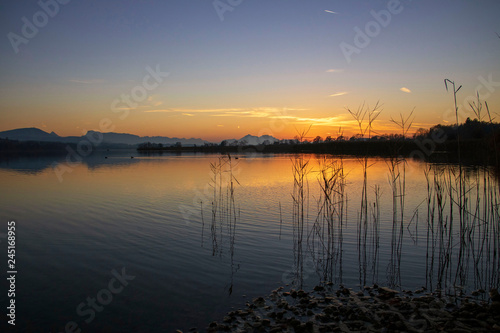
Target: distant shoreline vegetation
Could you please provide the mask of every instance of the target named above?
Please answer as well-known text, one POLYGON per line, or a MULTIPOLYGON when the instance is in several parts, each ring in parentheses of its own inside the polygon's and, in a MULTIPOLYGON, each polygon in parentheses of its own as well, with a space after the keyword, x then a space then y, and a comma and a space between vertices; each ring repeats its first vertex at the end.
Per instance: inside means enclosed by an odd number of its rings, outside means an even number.
POLYGON ((468 118, 466 122, 459 125, 436 125, 428 130, 420 129, 412 136, 405 137, 399 134, 379 135, 364 137, 358 134, 351 137, 340 136, 336 138, 328 137, 324 139, 318 136, 310 141, 297 138, 290 140, 281 140, 274 142, 265 141, 257 145, 249 145, 243 140, 229 142, 225 140, 218 144, 208 144, 197 146, 183 146, 179 143, 175 145, 168 146, 147 142, 139 145, 137 149, 140 154, 156 154, 166 152, 239 153, 312 153, 340 155, 385 157, 398 156, 412 157, 433 162, 458 162, 458 138, 460 142, 460 153, 463 162, 499 165, 498 156, 500 156, 500 123, 482 122, 468 118))
MULTIPOLYGON (((464 123, 457 125, 436 125, 427 130, 420 128, 411 136, 404 136, 400 134, 380 135, 364 135, 356 134, 351 137, 339 136, 335 138, 329 136, 325 138, 318 136, 314 138, 297 137, 293 139, 277 140, 268 139, 264 140, 260 139, 258 144, 250 144, 245 140, 225 140, 220 143, 206 143, 202 145, 165 144, 146 142, 138 145, 120 144, 102 142, 96 150, 117 149, 136 149, 141 154, 159 154, 171 152, 179 153, 188 152, 241 154, 250 153, 306 153, 357 156, 389 157, 400 156, 433 162, 454 163, 459 161, 459 154, 463 163, 495 165, 500 167, 500 123, 480 121, 468 118, 464 123), (458 150, 460 140, 460 155, 458 150)), ((77 143, 70 143, 32 140, 26 141, 0 138, 0 156, 61 155, 67 154, 69 150, 77 149, 77 143)))
MULTIPOLYGON (((14 140, 6 138, 0 138, 0 156, 43 156, 52 155, 56 156, 68 154, 69 151, 74 151, 78 150, 78 144, 76 143, 55 142, 49 141, 44 141, 28 140, 24 141, 20 140, 14 140)), ((99 150, 114 149, 135 149, 136 145, 118 144, 112 144, 104 143, 99 146, 99 150)))
POLYGON ((0 155, 58 155, 62 154, 67 153, 66 148, 68 145, 72 147, 76 145, 73 144, 69 144, 57 142, 31 141, 25 141, 13 140, 6 138, 0 138, 0 155))

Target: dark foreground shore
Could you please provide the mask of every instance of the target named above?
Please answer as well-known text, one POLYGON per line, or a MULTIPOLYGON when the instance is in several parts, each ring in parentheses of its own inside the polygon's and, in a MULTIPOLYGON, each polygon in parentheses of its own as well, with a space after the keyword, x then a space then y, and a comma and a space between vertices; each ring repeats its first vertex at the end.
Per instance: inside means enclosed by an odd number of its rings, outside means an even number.
POLYGON ((282 288, 273 291, 269 296, 256 298, 243 309, 230 312, 224 317, 222 322, 213 322, 205 329, 209 332, 458 332, 500 332, 500 297, 497 290, 490 291, 489 295, 480 290, 473 293, 480 297, 460 297, 442 296, 438 292, 426 293, 422 290, 414 292, 400 292, 376 285, 371 287, 365 287, 363 291, 355 292, 346 288, 334 289, 328 286, 317 286, 310 292, 293 290, 286 291, 282 288))

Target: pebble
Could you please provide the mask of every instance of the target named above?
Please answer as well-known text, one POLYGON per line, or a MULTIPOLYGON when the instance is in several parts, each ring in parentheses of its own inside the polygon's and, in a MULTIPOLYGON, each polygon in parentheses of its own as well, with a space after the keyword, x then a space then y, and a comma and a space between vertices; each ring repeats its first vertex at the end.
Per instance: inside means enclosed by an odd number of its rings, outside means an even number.
POLYGON ((324 289, 324 287, 319 285, 314 287, 314 291, 323 291, 324 289))

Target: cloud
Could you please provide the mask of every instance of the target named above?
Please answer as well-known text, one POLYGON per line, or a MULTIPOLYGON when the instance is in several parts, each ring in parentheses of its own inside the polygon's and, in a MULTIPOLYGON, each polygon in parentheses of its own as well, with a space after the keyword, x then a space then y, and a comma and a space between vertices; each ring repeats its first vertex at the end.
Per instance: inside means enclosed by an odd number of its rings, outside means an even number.
POLYGON ((342 69, 330 69, 326 70, 326 73, 339 73, 345 71, 342 69))
MULTIPOLYGON (((358 124, 347 114, 343 114, 335 116, 318 117, 310 113, 311 109, 299 108, 293 108, 259 107, 254 108, 231 108, 209 109, 163 109, 149 110, 143 111, 149 113, 165 113, 176 116, 182 116, 191 117, 203 114, 207 116, 214 117, 252 118, 271 119, 279 119, 289 124, 296 124, 297 126, 310 125, 322 127, 342 126, 342 128, 354 128, 358 124)), ((331 96, 342 96, 349 92, 339 92, 331 96)), ((221 124, 217 124, 216 127, 225 127, 221 124)))
POLYGON ((400 91, 407 93, 411 93, 411 90, 405 87, 401 87, 403 88, 400 88, 400 91))
POLYGON ((289 119, 289 123, 294 124, 301 126, 307 124, 317 127, 326 127, 328 128, 340 126, 343 128, 354 128, 358 125, 355 120, 351 119, 350 115, 337 115, 339 116, 325 117, 291 117, 294 119, 289 119))
POLYGON ((197 113, 218 113, 233 112, 244 111, 247 109, 235 108, 222 108, 218 109, 172 109, 172 112, 178 112, 197 113))
POLYGON ((308 111, 308 109, 290 108, 260 107, 255 108, 231 108, 209 109, 188 109, 180 108, 144 110, 145 113, 168 113, 177 115, 194 116, 197 114, 205 114, 214 117, 235 117, 258 118, 281 119, 290 119, 286 112, 303 111, 308 111))
POLYGON ((348 92, 337 92, 339 93, 335 93, 331 95, 329 96, 331 97, 335 97, 342 96, 348 94, 348 92))
POLYGON ((189 114, 204 113, 208 113, 229 112, 234 112, 238 110, 244 110, 242 109, 177 109, 173 108, 171 109, 161 109, 145 110, 142 112, 149 113, 178 113, 185 114, 183 113, 189 114))
POLYGON ((237 117, 258 118, 281 119, 289 119, 290 116, 286 115, 290 111, 308 111, 308 109, 286 108, 259 107, 258 108, 246 109, 238 109, 236 112, 235 109, 231 109, 231 111, 227 111, 219 113, 212 114, 211 116, 220 117, 237 117))
POLYGON ((248 111, 227 111, 223 113, 215 114, 211 115, 213 116, 226 117, 231 116, 246 117, 263 118, 271 116, 268 112, 256 110, 250 110, 248 111))
POLYGON ((333 14, 338 14, 338 13, 333 11, 327 10, 325 10, 325 12, 333 14))

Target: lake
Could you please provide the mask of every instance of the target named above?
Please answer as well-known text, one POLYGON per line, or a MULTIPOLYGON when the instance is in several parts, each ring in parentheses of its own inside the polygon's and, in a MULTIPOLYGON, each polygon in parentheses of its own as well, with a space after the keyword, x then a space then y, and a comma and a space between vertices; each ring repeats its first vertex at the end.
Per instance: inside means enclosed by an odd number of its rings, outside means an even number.
MULTIPOLYGON (((439 288, 448 293, 465 293, 499 286, 499 179, 487 168, 429 164, 416 161, 395 161, 373 158, 364 159, 352 157, 326 159, 322 156, 243 154, 221 159, 218 155, 184 154, 139 155, 136 151, 96 152, 58 178, 51 165, 65 157, 4 158, 0 160, 0 231, 1 251, 7 253, 7 221, 16 221, 16 327, 19 332, 64 332, 66 327, 84 332, 163 332, 196 327, 203 331, 212 320, 221 320, 226 312, 243 307, 247 301, 285 285, 308 289, 327 280, 354 289, 375 283, 399 289, 439 288), (303 174, 292 173, 293 165, 303 167, 303 174)), ((0 301, 5 310, 8 285, 4 279, 0 301)), ((7 270, 6 255, 2 268, 7 270)))

